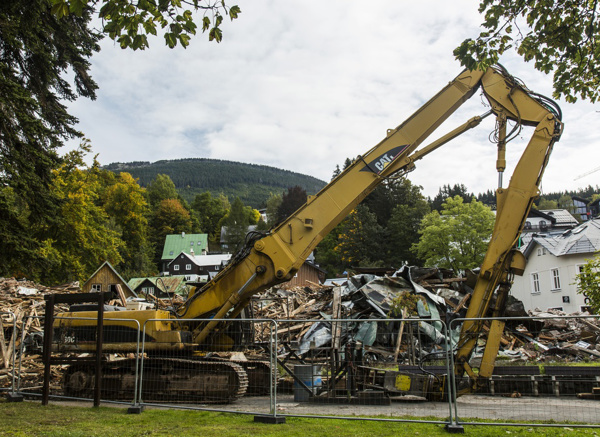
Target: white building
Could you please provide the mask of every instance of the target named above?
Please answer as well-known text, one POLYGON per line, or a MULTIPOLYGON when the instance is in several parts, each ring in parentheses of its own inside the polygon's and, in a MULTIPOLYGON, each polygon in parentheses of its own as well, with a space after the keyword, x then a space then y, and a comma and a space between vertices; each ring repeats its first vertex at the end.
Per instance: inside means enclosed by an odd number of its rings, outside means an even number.
POLYGON ((527 260, 527 265, 523 276, 516 276, 512 289, 512 295, 523 302, 526 310, 538 309, 545 310, 552 308, 559 309, 568 313, 583 311, 588 309, 585 296, 577 292, 576 277, 584 263, 600 250, 600 219, 592 219, 559 234, 551 234, 537 233, 531 234, 530 239, 521 249, 527 260))
POLYGON ((167 266, 169 275, 184 275, 187 281, 207 282, 219 273, 230 261, 232 254, 223 254, 201 255, 189 254, 182 250, 167 266))

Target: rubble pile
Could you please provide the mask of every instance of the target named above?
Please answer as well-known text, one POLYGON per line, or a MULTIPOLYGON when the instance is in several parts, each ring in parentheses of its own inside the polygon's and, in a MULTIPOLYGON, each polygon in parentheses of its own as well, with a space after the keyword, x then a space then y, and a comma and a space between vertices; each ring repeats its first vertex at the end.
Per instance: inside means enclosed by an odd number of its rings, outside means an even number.
POLYGON ((537 309, 528 313, 533 320, 529 325, 537 325, 537 330, 532 330, 523 323, 515 328, 516 335, 523 343, 522 351, 528 358, 540 361, 550 361, 555 359, 568 358, 576 360, 600 360, 600 320, 596 318, 588 318, 589 313, 577 313, 569 314, 556 310, 549 310, 545 313, 537 309), (567 316, 570 318, 558 318, 567 316))
MULTIPOLYGON (((467 272, 464 277, 454 277, 449 270, 418 268, 403 268, 390 276, 358 275, 330 286, 320 286, 284 288, 272 288, 253 300, 252 311, 254 318, 278 320, 278 342, 296 345, 295 353, 302 355, 319 348, 339 349, 351 342, 361 342, 370 360, 381 362, 400 362, 414 364, 424 358, 432 360, 440 359, 447 348, 442 324, 434 320, 441 320, 454 329, 450 334, 454 342, 458 341, 460 325, 450 323, 453 319, 465 316, 476 279, 476 273, 467 272), (352 323, 337 323, 335 319, 352 319, 352 323), (411 300, 406 296, 416 296, 411 307, 411 300), (409 319, 403 322, 384 319, 409 319), (421 320, 410 323, 411 318, 421 320)), ((531 317, 531 319, 508 322, 501 338, 499 360, 531 362, 600 360, 600 324, 597 318, 584 318, 556 319, 567 315, 558 311, 525 313, 523 303, 509 296, 506 317, 531 317)), ((257 324, 255 332, 258 341, 268 341, 269 323, 257 324)), ((487 321, 473 356, 474 361, 480 357, 485 345, 485 334, 490 329, 487 321)), ((577 313, 570 317, 586 315, 577 313)))
MULTIPOLYGON (((21 346, 21 337, 25 338, 26 346, 33 352, 41 350, 43 325, 40 317, 43 317, 45 305, 44 296, 48 294, 82 292, 77 282, 51 287, 44 286, 27 280, 18 280, 14 278, 0 278, 0 387, 10 387, 12 380, 12 370, 10 366, 13 355, 13 349, 19 350, 21 346), (12 330, 15 325, 17 330, 12 330)), ((43 370, 39 354, 33 353, 22 357, 22 379, 31 383, 41 385, 43 370)), ((67 306, 56 305, 57 310, 66 310, 67 306)), ((56 373, 56 380, 60 379, 60 374, 56 373)))

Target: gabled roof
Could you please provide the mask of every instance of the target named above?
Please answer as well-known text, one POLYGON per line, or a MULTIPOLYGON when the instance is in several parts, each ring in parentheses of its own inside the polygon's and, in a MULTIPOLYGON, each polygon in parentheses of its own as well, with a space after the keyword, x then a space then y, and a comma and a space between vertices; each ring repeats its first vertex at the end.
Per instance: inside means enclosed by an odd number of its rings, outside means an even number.
POLYGON ((185 276, 181 275, 172 275, 174 276, 152 277, 131 278, 128 285, 134 290, 147 281, 164 293, 168 292, 178 294, 184 291, 186 284, 185 276))
POLYGON ((190 234, 182 233, 180 234, 170 234, 165 237, 165 242, 161 259, 166 260, 174 259, 181 252, 191 253, 191 248, 197 254, 201 254, 203 250, 208 250, 208 234, 190 234))
POLYGON ((558 235, 538 234, 533 234, 531 241, 522 252, 527 258, 531 253, 536 243, 548 250, 554 256, 560 256, 576 254, 591 254, 600 250, 600 219, 592 219, 558 235))
POLYGON ((129 286, 127 282, 120 275, 108 261, 105 261, 88 279, 84 284, 82 287, 83 288, 94 278, 103 267, 107 266, 121 281, 124 284, 125 290, 123 290, 126 294, 130 293, 130 296, 134 296, 137 297, 137 295, 129 286))

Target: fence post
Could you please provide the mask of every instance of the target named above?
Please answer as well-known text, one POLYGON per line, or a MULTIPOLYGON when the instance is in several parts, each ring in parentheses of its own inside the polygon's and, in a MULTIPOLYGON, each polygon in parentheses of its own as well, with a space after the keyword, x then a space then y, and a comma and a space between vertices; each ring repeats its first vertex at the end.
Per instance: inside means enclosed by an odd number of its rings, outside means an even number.
POLYGON ((464 433, 465 431, 463 426, 458 423, 457 418, 457 391, 454 364, 454 346, 452 340, 452 326, 455 320, 451 320, 449 327, 444 323, 446 338, 445 338, 447 349, 447 354, 446 358, 448 377, 448 398, 450 414, 449 418, 449 422, 445 427, 446 431, 450 433, 464 433), (451 412, 454 408, 454 414, 451 412))
MULTIPOLYGON (((127 412, 129 414, 140 414, 143 410, 143 405, 139 404, 138 391, 138 383, 140 376, 139 372, 140 368, 140 335, 141 327, 139 321, 135 320, 137 324, 137 342, 135 360, 135 372, 134 395, 132 405, 128 407, 127 412)), ((141 386, 141 380, 140 383, 141 386)))
POLYGON ((270 328, 269 347, 270 355, 269 353, 270 373, 270 415, 254 415, 254 422, 273 424, 281 424, 286 423, 285 417, 277 416, 277 332, 278 326, 276 321, 271 320, 270 328))

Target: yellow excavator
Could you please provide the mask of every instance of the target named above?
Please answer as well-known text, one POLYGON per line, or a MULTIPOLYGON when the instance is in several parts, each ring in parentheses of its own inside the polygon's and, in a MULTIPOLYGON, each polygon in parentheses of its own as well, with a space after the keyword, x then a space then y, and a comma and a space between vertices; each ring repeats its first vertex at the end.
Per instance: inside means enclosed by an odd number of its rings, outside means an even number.
MULTIPOLYGON (((243 247, 217 276, 197 291, 179 308, 173 311, 157 310, 105 312, 104 351, 109 352, 135 352, 138 323, 145 327, 145 370, 155 368, 165 381, 158 390, 167 398, 170 391, 197 391, 203 401, 229 402, 244 394, 248 383, 248 368, 232 362, 216 362, 202 359, 203 352, 223 348, 232 343, 225 320, 236 320, 253 296, 270 287, 290 280, 323 238, 339 223, 380 183, 391 177, 401 177, 415 168, 415 162, 481 122, 483 118, 492 115, 496 117, 497 168, 499 181, 495 227, 468 307, 467 318, 481 317, 491 312, 495 316, 502 315, 513 274, 523 274, 525 259, 515 247, 534 199, 539 195, 539 187, 554 144, 560 138, 563 128, 560 109, 555 102, 528 89, 501 66, 497 65, 484 71, 465 70, 402 124, 390 130, 382 141, 355 161, 287 219, 265 233, 249 233, 243 247), (480 88, 489 103, 489 109, 483 116, 477 116, 430 144, 419 149, 424 140, 480 88), (516 166, 507 188, 502 188, 502 176, 506 166, 505 153, 507 143, 519 135, 523 126, 533 126, 533 134, 516 166), (218 378, 223 384, 214 384, 218 378)), ((472 384, 468 390, 477 390, 478 379, 490 376, 498 349, 503 326, 501 322, 492 322, 482 364, 477 375, 467 363, 483 327, 481 321, 464 322, 455 357, 456 375, 469 374, 472 384)), ((95 319, 96 311, 59 313, 54 326, 58 336, 70 340, 60 343, 59 350, 66 352, 84 352, 94 350, 95 344, 90 335, 96 324, 95 320, 76 320, 81 317, 95 319)), ((94 372, 92 365, 72 365, 65 377, 65 389, 74 395, 88 388, 94 372)), ((118 370, 113 362, 104 375, 116 386, 128 384, 126 363, 118 370)))

